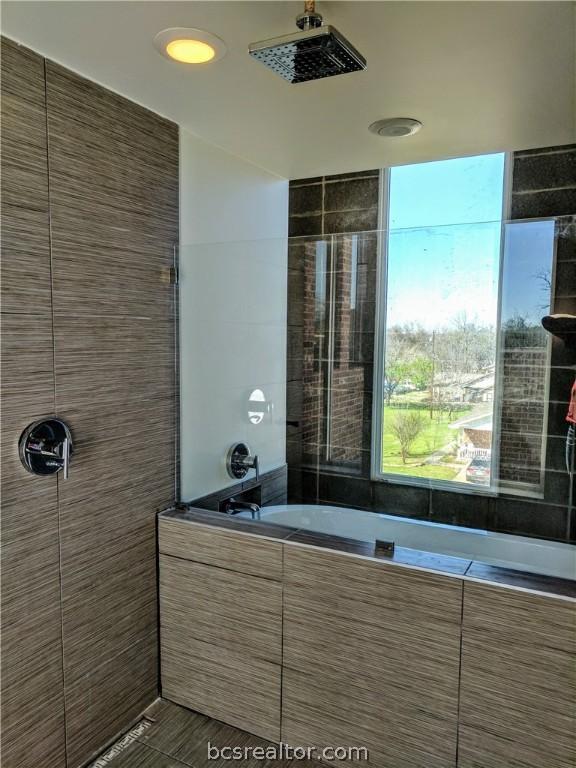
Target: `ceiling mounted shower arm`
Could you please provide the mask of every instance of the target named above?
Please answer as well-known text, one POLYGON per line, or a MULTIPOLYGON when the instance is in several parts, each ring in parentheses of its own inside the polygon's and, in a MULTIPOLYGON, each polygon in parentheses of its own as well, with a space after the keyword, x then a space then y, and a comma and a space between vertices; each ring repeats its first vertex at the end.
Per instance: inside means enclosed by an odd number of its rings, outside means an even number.
POLYGON ((305 0, 304 7, 304 12, 296 17, 296 24, 303 31, 316 28, 321 27, 323 23, 323 16, 315 11, 315 0, 305 0))

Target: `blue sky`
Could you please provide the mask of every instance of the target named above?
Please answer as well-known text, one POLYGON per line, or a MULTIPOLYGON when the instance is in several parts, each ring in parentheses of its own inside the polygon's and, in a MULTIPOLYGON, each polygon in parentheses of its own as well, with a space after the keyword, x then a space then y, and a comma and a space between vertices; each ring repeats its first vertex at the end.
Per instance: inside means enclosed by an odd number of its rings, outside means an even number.
MULTIPOLYGON (((388 252, 388 326, 413 322, 431 330, 449 326, 455 316, 465 313, 468 319, 487 325, 496 325, 504 182, 505 154, 499 153, 395 168, 391 169, 388 252)), ((554 222, 533 221, 508 224, 505 228, 502 295, 503 320, 516 314, 527 316, 536 323, 545 313, 546 296, 539 274, 551 269, 553 258, 554 222)))
POLYGON ((388 326, 413 322, 431 330, 449 326, 453 318, 462 313, 483 324, 495 325, 497 313, 497 291, 504 170, 504 154, 496 154, 392 168, 391 172, 388 253, 388 326))

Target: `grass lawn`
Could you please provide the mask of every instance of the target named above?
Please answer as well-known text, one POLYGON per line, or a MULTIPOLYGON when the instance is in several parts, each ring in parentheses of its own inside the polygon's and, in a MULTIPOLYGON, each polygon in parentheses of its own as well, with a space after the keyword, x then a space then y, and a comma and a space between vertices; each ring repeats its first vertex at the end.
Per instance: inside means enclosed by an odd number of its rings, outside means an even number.
POLYGON ((392 406, 384 406, 383 463, 383 471, 392 473, 447 480, 454 478, 458 474, 459 468, 443 464, 424 464, 425 460, 436 451, 443 448, 456 438, 456 433, 447 426, 462 416, 467 411, 463 410, 453 412, 450 419, 446 413, 439 414, 435 413, 431 420, 427 410, 398 408, 392 406), (400 444, 391 431, 391 420, 399 411, 404 412, 416 412, 421 414, 425 424, 425 428, 411 446, 407 463, 403 465, 400 453, 400 444))

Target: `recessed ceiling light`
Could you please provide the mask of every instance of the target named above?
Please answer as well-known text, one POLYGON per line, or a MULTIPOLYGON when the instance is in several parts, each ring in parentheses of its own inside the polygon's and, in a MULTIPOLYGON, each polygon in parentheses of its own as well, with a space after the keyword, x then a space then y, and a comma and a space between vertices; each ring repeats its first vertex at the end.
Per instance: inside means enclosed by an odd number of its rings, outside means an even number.
POLYGON ((192 28, 169 28, 157 34, 153 41, 160 53, 171 60, 187 64, 203 64, 216 61, 224 56, 227 50, 223 41, 214 35, 203 30, 192 28))
POLYGON ((399 118, 392 118, 379 120, 371 124, 369 127, 370 132, 382 137, 398 138, 412 135, 418 132, 422 127, 422 123, 416 119, 410 118, 399 118))

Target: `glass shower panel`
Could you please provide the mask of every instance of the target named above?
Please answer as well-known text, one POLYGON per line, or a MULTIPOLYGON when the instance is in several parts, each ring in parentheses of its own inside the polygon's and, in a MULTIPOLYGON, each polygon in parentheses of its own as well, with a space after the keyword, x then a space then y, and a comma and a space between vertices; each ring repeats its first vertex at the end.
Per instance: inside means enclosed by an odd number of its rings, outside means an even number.
POLYGON ((225 461, 228 450, 233 443, 243 440, 260 459, 262 473, 285 464, 286 436, 286 358, 287 326, 286 322, 287 240, 263 240, 247 242, 228 242, 190 245, 180 248, 180 371, 181 406, 181 499, 190 501, 234 484, 234 480, 227 474, 225 461))
POLYGON ((499 332, 499 361, 498 422, 500 427, 498 453, 499 468, 498 477, 501 489, 543 492, 548 412, 551 338, 542 325, 542 318, 551 312, 554 298, 553 294, 556 238, 556 221, 550 220, 507 222, 503 229, 503 249, 501 283, 501 303, 499 332))

